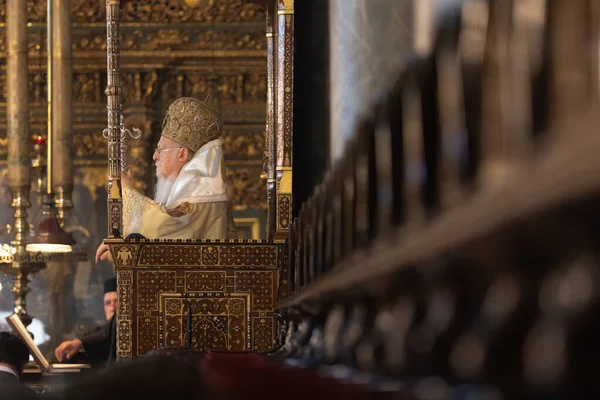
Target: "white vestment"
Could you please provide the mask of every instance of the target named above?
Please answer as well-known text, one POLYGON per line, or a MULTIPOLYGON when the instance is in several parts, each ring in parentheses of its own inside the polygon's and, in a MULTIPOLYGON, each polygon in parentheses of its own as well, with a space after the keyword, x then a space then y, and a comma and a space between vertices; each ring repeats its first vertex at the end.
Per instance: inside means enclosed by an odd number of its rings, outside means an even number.
POLYGON ((222 147, 220 140, 216 139, 202 146, 184 166, 175 180, 165 204, 160 204, 131 188, 125 188, 123 192, 124 212, 124 234, 139 233, 148 239, 238 239, 232 216, 231 206, 226 193, 222 147))

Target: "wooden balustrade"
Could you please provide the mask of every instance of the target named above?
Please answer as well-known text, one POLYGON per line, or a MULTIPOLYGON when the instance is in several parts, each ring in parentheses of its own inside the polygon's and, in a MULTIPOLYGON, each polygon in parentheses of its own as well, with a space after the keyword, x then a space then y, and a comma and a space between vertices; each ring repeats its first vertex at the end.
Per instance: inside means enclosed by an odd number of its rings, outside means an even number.
POLYGON ((592 96, 569 95, 574 103, 558 98, 566 76, 556 76, 557 67, 569 74, 566 61, 558 59, 557 51, 577 55, 587 66, 577 66, 577 82, 585 81, 595 90, 597 61, 574 51, 583 45, 578 42, 567 52, 565 39, 598 44, 596 39, 564 30, 573 26, 572 15, 593 14, 591 1, 568 2, 572 12, 562 18, 555 14, 564 1, 469 0, 438 17, 431 52, 414 52, 386 93, 364 115, 342 157, 333 165, 290 225, 287 248, 290 264, 290 296, 275 306, 289 321, 285 344, 277 354, 291 365, 318 366, 325 373, 336 374, 383 391, 393 383, 402 383, 408 400, 419 398, 419 384, 437 385, 458 398, 460 391, 489 396, 498 391, 506 398, 539 398, 544 395, 571 396, 600 394, 600 387, 582 365, 595 360, 600 299, 600 254, 596 239, 600 233, 600 168, 597 159, 600 150, 599 113, 592 96))

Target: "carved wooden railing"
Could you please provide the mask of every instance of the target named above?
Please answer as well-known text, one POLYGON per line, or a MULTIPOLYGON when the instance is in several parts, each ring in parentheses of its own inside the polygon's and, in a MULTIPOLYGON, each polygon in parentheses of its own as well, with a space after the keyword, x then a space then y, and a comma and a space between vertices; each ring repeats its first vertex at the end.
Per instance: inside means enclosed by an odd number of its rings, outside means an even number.
POLYGON ((599 231, 600 169, 597 159, 600 150, 597 61, 581 53, 590 42, 598 46, 597 37, 588 33, 589 4, 556 1, 540 2, 471 0, 439 21, 431 39, 432 51, 416 52, 393 86, 357 128, 341 160, 334 165, 291 224, 288 242, 290 296, 276 305, 289 324, 284 345, 272 355, 283 358, 287 364, 319 368, 320 374, 328 374, 381 391, 399 392, 399 399, 449 398, 541 398, 547 396, 570 398, 599 393, 600 387, 582 365, 594 361, 598 342, 594 333, 599 325, 600 273, 599 231), (578 76, 576 91, 565 82, 570 72, 578 76), (568 61, 574 55, 586 65, 568 61))

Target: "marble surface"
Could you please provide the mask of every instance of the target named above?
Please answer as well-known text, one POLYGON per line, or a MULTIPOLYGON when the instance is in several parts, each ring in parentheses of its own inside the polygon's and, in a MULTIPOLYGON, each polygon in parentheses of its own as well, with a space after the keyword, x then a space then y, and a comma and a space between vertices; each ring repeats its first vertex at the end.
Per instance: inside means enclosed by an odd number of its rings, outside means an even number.
POLYGON ((390 87, 412 45, 411 0, 330 0, 329 13, 330 34, 331 116, 331 161, 336 160, 342 154, 346 140, 353 135, 355 125, 360 116, 376 99, 383 89, 390 87))

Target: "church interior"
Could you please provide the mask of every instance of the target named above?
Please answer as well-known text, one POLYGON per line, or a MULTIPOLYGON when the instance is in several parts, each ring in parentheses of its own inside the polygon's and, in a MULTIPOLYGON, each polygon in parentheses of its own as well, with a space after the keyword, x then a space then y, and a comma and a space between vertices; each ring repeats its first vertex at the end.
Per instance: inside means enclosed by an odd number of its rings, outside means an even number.
POLYGON ((594 365, 600 354, 600 248, 599 168, 600 138, 594 134, 600 123, 600 1, 587 0, 0 0, 0 389, 0 399, 124 399, 163 396, 180 399, 259 397, 427 400, 525 400, 599 398, 600 390, 594 365))

